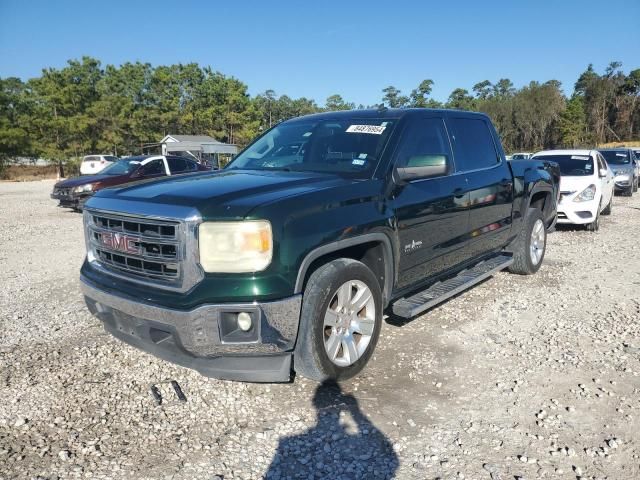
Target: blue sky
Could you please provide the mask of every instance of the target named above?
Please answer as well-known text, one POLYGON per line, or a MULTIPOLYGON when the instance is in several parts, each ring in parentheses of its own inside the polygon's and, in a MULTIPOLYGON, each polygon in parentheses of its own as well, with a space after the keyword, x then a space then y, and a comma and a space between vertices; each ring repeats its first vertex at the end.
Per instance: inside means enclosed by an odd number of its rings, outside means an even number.
POLYGON ((621 61, 625 70, 640 68, 640 0, 527 1, 523 0, 499 1, 345 1, 187 1, 60 1, 0 0, 0 77, 17 76, 25 79, 39 75, 43 67, 62 67, 68 59, 90 55, 112 65, 137 60, 154 64, 197 62, 246 82, 252 95, 270 88, 283 95, 311 97, 323 105, 326 97, 337 92, 347 100, 368 105, 380 101, 382 88, 392 84, 407 94, 423 79, 430 78, 435 82, 433 97, 443 101, 456 86, 468 89, 483 79, 509 78, 519 87, 533 80, 559 79, 569 94, 578 75, 591 63, 601 72, 611 60, 621 61))

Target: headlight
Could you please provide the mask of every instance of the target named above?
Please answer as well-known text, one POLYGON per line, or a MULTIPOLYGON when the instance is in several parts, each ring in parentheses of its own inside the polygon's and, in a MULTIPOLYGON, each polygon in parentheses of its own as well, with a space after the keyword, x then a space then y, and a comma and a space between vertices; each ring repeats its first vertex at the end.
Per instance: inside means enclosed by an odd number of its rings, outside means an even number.
POLYGON ((273 250, 273 245, 271 225, 268 221, 259 220, 258 221, 220 222, 204 222, 199 227, 199 246, 200 264, 206 272, 229 273, 257 272, 265 269, 271 262, 273 250))
POLYGON ((624 171, 620 171, 615 173, 615 180, 626 181, 628 181, 630 178, 630 174, 627 172, 624 171))
POLYGON ((592 184, 593 185, 590 185, 576 196, 573 200, 575 202, 579 202, 590 201, 594 199, 595 197, 596 190, 596 186, 592 184))
POLYGON ((74 193, 81 193, 94 191, 93 190, 95 184, 90 183, 88 184, 87 184, 75 187, 73 190, 74 193))

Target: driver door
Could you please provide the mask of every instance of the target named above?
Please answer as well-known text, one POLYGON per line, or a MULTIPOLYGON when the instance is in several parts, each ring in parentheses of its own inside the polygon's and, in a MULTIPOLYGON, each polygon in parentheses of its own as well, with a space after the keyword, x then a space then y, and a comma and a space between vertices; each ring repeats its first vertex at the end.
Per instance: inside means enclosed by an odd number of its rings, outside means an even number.
POLYGON ((392 203, 396 218, 399 241, 399 263, 398 286, 402 288, 417 284, 429 277, 442 272, 463 261, 469 220, 469 194, 464 175, 456 175, 452 160, 451 147, 443 118, 435 114, 410 119, 403 132, 399 147, 394 156, 395 168, 411 168, 431 159, 444 157, 448 165, 447 172, 438 176, 407 181, 396 187, 392 203))

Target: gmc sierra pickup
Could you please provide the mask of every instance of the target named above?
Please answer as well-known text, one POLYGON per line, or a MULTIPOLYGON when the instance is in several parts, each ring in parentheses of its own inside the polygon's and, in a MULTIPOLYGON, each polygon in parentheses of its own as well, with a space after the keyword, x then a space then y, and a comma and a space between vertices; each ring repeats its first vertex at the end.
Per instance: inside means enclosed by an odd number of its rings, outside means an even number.
POLYGON ((290 381, 293 371, 314 380, 343 379, 356 375, 368 363, 378 342, 384 311, 409 319, 504 268, 519 274, 534 274, 544 260, 547 232, 555 224, 560 169, 552 162, 528 160, 507 163, 496 131, 486 115, 459 111, 419 109, 380 109, 316 114, 286 121, 262 134, 222 171, 163 179, 139 185, 102 189, 86 203, 84 213, 87 255, 81 270, 81 283, 88 308, 114 336, 145 351, 213 377, 260 382, 290 381))

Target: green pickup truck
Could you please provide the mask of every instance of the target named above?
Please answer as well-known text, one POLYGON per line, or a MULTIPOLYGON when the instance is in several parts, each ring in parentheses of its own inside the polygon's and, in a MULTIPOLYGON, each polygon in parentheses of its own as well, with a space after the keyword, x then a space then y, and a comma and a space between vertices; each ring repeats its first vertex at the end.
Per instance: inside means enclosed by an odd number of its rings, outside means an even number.
POLYGON ((543 261, 548 231, 555 225, 560 170, 555 163, 535 160, 507 162, 496 131, 486 115, 470 112, 422 109, 381 109, 324 113, 288 120, 263 133, 222 171, 186 175, 101 190, 85 204, 84 216, 87 256, 81 270, 81 283, 87 306, 112 335, 140 349, 212 377, 257 382, 286 382, 295 372, 314 380, 349 378, 359 373, 371 358, 379 338, 384 313, 411 318, 505 268, 517 274, 535 274, 543 261))

